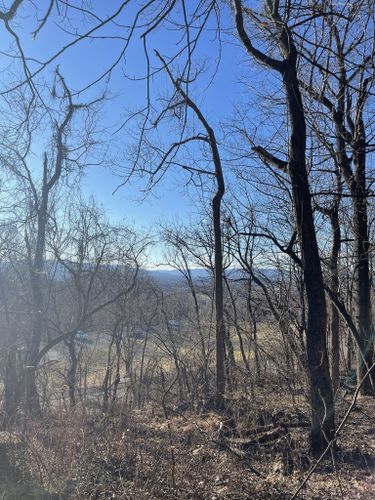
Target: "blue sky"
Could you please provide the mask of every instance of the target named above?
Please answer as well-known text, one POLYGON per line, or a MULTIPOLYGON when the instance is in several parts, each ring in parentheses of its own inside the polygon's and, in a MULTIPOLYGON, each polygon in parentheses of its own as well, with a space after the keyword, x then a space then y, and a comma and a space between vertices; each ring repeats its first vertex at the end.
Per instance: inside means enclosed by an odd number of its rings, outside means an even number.
MULTIPOLYGON (((166 215, 173 205, 173 214, 183 217, 188 213, 191 203, 188 197, 183 196, 183 189, 176 189, 176 172, 171 187, 168 187, 170 180, 169 175, 145 204, 141 205, 132 201, 140 198, 138 194, 142 184, 133 180, 132 185, 122 187, 114 196, 112 193, 121 181, 112 175, 108 169, 92 168, 87 171, 84 185, 87 192, 95 195, 110 211, 113 216, 122 218, 125 204, 126 216, 134 219, 137 223, 166 215)), ((202 106, 209 120, 215 124, 229 114, 232 108, 231 95, 236 78, 235 69, 239 61, 239 51, 227 44, 222 44, 222 58, 218 72, 212 84, 208 87, 202 84, 210 78, 215 67, 218 48, 212 33, 202 39, 200 49, 196 57, 198 61, 204 61, 207 68, 206 74, 202 76, 200 86, 205 89, 194 92, 194 97, 202 106)), ((122 118, 127 108, 136 109, 143 105, 145 94, 145 82, 131 82, 122 76, 125 70, 128 75, 139 77, 145 75, 145 61, 139 37, 140 31, 134 35, 134 39, 127 52, 126 58, 114 71, 108 88, 111 98, 106 102, 103 112, 105 123, 114 130, 122 118)), ((84 41, 69 49, 51 65, 44 75, 48 80, 48 74, 58 63, 62 73, 71 87, 75 89, 82 88, 104 70, 116 58, 123 46, 123 41, 101 39, 93 41, 84 41)), ((61 25, 57 25, 53 17, 40 32, 34 41, 29 33, 32 29, 33 13, 30 4, 26 3, 26 8, 21 12, 29 17, 21 28, 24 35, 22 42, 27 55, 44 60, 61 48, 72 37, 64 32, 61 25)), ((150 46, 158 49, 163 53, 173 53, 173 44, 181 34, 160 28, 150 41, 150 46)), ((94 2, 95 13, 102 16, 115 11, 121 1, 94 2)), ((97 33, 101 35, 123 34, 123 30, 112 25, 97 33)), ((127 22, 134 13, 133 1, 130 9, 125 8, 118 22, 127 22)), ((72 16, 72 25, 77 27, 82 32, 88 28, 79 22, 81 16, 72 16)), ((120 133, 112 138, 117 147, 121 147, 121 142, 126 143, 127 137, 120 133)), ((159 78, 155 83, 156 87, 167 83, 159 78)), ((98 85, 93 92, 103 89, 105 85, 98 85)))
MULTIPOLYGON (((141 228, 152 227, 160 220, 165 221, 179 219, 186 221, 194 217, 196 209, 194 205, 194 189, 187 189, 185 185, 186 177, 176 168, 166 176, 146 198, 142 192, 146 183, 136 178, 113 193, 122 181, 121 177, 116 177, 109 168, 91 167, 86 170, 82 185, 86 196, 93 195, 106 210, 111 219, 118 220, 125 218, 141 228)), ((205 66, 205 70, 192 87, 192 97, 199 103, 210 123, 220 132, 220 122, 232 113, 234 103, 240 99, 242 63, 246 58, 232 35, 223 34, 220 65, 216 68, 219 46, 215 36, 215 26, 213 20, 208 26, 193 60, 205 66)), ((122 122, 127 110, 139 109, 145 103, 146 81, 131 81, 123 75, 139 78, 145 75, 145 59, 139 31, 134 34, 125 57, 114 70, 108 86, 108 98, 102 110, 100 127, 106 130, 107 138, 111 139, 113 154, 118 164, 126 166, 127 160, 121 154, 131 142, 125 129, 116 134, 112 134, 122 122)), ((69 86, 75 90, 82 89, 104 71, 118 56, 124 44, 123 40, 101 38, 96 40, 85 40, 67 50, 47 68, 41 76, 51 82, 53 69, 58 65, 69 86)), ((80 34, 90 28, 82 23, 79 14, 71 13, 71 23, 62 24, 56 16, 52 16, 36 38, 32 38, 31 33, 35 27, 35 12, 27 1, 14 25, 20 35, 25 54, 40 60, 46 60, 68 42, 72 40, 72 36, 63 30, 77 30, 80 34)), ((178 30, 159 28, 149 40, 152 66, 157 62, 151 49, 156 48, 164 55, 174 54, 181 34, 178 30)), ((170 94, 171 83, 161 74, 152 80, 154 96, 170 94)), ((96 14, 103 17, 116 10, 122 2, 117 0, 110 2, 93 2, 96 14)), ((103 36, 124 35, 124 28, 112 24, 96 34, 103 36)), ((130 8, 125 8, 116 22, 126 24, 134 15, 134 2, 130 2, 130 8)), ((82 98, 100 94, 105 87, 103 81, 85 93, 82 98)), ((225 29, 232 24, 229 16, 221 20, 225 29)), ((46 7, 48 3, 44 0, 37 5, 46 7)), ((168 145, 169 137, 163 137, 163 141, 168 145)), ((30 61, 30 69, 38 67, 30 61)), ((195 2, 188 3, 192 7, 195 2)))
MULTIPOLYGON (((232 124, 244 117, 249 135, 261 145, 281 155, 286 154, 287 123, 279 76, 272 72, 264 70, 247 55, 233 33, 233 20, 229 11, 225 10, 223 1, 221 25, 223 27, 220 65, 216 66, 219 51, 214 18, 205 27, 198 48, 193 57, 195 68, 203 69, 190 88, 190 95, 199 105, 219 137, 221 153, 224 160, 238 156, 237 162, 223 162, 227 179, 232 179, 228 166, 236 163, 237 170, 245 170, 251 161, 247 156, 252 147, 246 140, 236 143, 232 142, 232 127, 220 128, 223 121, 232 124)), ((195 188, 186 186, 187 176, 177 167, 172 168, 146 199, 143 193, 147 183, 137 177, 132 177, 131 182, 116 190, 124 179, 114 175, 110 168, 90 167, 86 171, 82 184, 86 197, 93 195, 106 210, 112 220, 127 219, 138 227, 155 229, 159 221, 166 222, 178 219, 184 222, 194 219, 197 209, 195 202, 195 188)), ((84 101, 100 94, 107 88, 107 99, 99 116, 98 128, 102 130, 102 141, 111 140, 108 158, 115 161, 117 173, 131 165, 128 150, 138 132, 137 124, 133 121, 116 133, 128 112, 138 110, 145 105, 146 87, 145 77, 146 60, 142 45, 141 34, 145 31, 143 26, 135 31, 125 55, 114 69, 106 87, 104 80, 81 94, 79 98, 84 101)), ((131 0, 114 23, 95 33, 99 38, 81 41, 55 59, 37 79, 42 92, 49 91, 42 85, 42 78, 51 86, 53 72, 58 64, 70 88, 77 91, 85 87, 113 64, 124 46, 125 25, 131 25, 136 12, 135 8, 148 0, 131 0)), ((34 40, 31 34, 36 26, 35 8, 30 0, 25 0, 11 25, 19 37, 31 71, 39 67, 31 58, 46 61, 74 38, 74 33, 83 34, 98 21, 88 16, 84 23, 79 12, 72 10, 64 21, 54 13, 34 40)), ((179 51, 183 30, 179 30, 167 20, 150 37, 148 42, 151 67, 161 66, 152 51, 155 47, 167 58, 179 51)), ((249 187, 252 196, 257 197, 256 186, 259 178, 267 196, 275 191, 275 182, 264 167, 251 168, 251 178, 244 176, 234 188, 249 187)), ((172 86, 165 73, 159 72, 151 81, 152 103, 156 106, 160 105, 160 97, 170 95, 172 86)), ((8 65, 12 59, 4 55, 15 43, 1 24, 2 48, 0 55, 0 79, 12 78, 8 65)), ((96 15, 105 18, 127 2, 117 0, 107 1, 93 0, 92 4, 96 15)), ((159 138, 165 149, 178 138, 178 122, 162 126, 159 138)), ((277 211, 276 197, 271 201, 265 195, 266 205, 260 203, 261 218, 272 219, 277 211)), ((49 4, 49 0, 41 0, 33 3, 39 7, 39 20, 49 4)), ((154 0, 150 19, 166 1, 154 0)), ((191 9, 198 4, 208 4, 197 0, 189 0, 184 3, 191 9)), ((200 158, 198 145, 192 152, 193 162, 200 158)), ((160 258, 160 247, 156 246, 152 264, 160 258)), ((205 190, 209 192, 210 181, 204 180, 205 190)), ((71 4, 82 5, 81 0, 71 0, 71 4)), ((199 132, 201 128, 193 128, 189 122, 192 132, 199 132)), ((258 37, 254 44, 266 42, 258 37)), ((0 4, 10 4, 10 0, 0 1, 0 4)), ((291 204, 286 200, 286 214, 291 204)), ((181 22, 181 12, 175 14, 181 22)))

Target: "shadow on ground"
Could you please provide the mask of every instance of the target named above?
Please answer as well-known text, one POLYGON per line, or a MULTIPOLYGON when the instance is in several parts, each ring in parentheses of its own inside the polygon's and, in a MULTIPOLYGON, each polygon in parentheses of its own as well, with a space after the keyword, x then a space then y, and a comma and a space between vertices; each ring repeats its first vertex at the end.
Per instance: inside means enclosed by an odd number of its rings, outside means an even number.
POLYGON ((9 463, 6 445, 0 445, 0 500, 56 500, 60 499, 57 495, 51 494, 45 491, 34 481, 24 478, 20 471, 9 463))

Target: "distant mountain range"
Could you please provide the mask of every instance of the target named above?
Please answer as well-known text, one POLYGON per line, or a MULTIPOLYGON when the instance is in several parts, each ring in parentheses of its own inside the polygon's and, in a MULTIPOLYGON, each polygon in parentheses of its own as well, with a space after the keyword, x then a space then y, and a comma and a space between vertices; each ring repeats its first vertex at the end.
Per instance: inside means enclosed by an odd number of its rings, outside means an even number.
MULTIPOLYGON (((180 271, 172 269, 171 270, 165 269, 149 269, 144 272, 162 285, 175 285, 179 283, 182 283, 186 280, 180 271)), ((200 268, 195 268, 190 270, 193 280, 202 282, 210 280, 211 274, 206 269, 200 268)), ((230 269, 226 271, 229 278, 236 280, 242 279, 247 277, 247 275, 242 269, 230 269)), ((258 271, 269 279, 273 279, 276 278, 277 271, 274 269, 263 269, 258 271)))
MULTIPOLYGON (((154 269, 150 270, 145 270, 146 274, 161 284, 176 284, 180 282, 184 282, 185 278, 180 271, 172 269, 171 270, 165 269, 154 269)), ((190 271, 194 281, 205 281, 210 279, 210 273, 206 270, 202 268, 195 268, 190 271)))
MULTIPOLYGON (((143 276, 148 276, 163 286, 170 286, 187 283, 185 278, 181 272, 175 269, 155 268, 143 268, 142 271, 143 276)), ((48 260, 44 264, 44 269, 40 273, 48 275, 58 281, 63 279, 66 275, 69 276, 67 269, 60 263, 48 260)), ((212 275, 207 269, 201 268, 192 268, 190 271, 192 277, 195 282, 207 283, 211 279, 212 275)), ((246 279, 249 276, 243 270, 234 268, 225 270, 228 278, 234 280, 246 279)), ((0 270, 7 271, 12 271, 15 264, 20 268, 24 267, 25 271, 28 272, 28 265, 25 261, 21 261, 12 264, 6 261, 0 261, 0 270)), ((261 269, 257 272, 272 280, 277 278, 277 270, 271 269, 261 269)), ((84 264, 81 269, 89 271, 93 264, 84 264)), ((109 264, 100 266, 104 269, 106 268, 111 269, 112 266, 109 264)), ((75 264, 71 261, 70 266, 74 269, 75 264)), ((124 270, 127 267, 123 266, 124 270)))

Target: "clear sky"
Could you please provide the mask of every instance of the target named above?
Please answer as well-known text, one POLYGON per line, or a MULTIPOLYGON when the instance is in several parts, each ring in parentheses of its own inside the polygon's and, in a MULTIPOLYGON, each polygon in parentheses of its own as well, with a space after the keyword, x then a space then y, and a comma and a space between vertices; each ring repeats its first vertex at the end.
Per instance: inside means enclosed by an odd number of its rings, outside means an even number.
MULTIPOLYGON (((160 220, 166 221, 176 219, 187 220, 193 216, 195 209, 192 201, 194 190, 185 189, 186 178, 177 167, 168 173, 152 193, 145 198, 143 192, 146 182, 136 178, 113 193, 122 181, 120 177, 114 175, 110 169, 98 166, 88 168, 83 181, 83 189, 87 196, 93 195, 106 210, 112 219, 128 219, 140 227, 150 227, 160 220)), ((129 166, 129 158, 122 154, 134 140, 128 137, 129 127, 114 133, 123 121, 127 111, 139 109, 145 104, 146 82, 140 78, 145 75, 146 62, 141 37, 143 28, 136 31, 126 52, 112 73, 109 81, 102 81, 82 94, 83 100, 95 95, 107 88, 107 98, 100 115, 99 128, 104 130, 103 136, 111 141, 110 157, 115 158, 118 171, 129 166), (139 79, 131 82, 130 77, 139 79)), ((193 60, 205 68, 196 85, 192 86, 192 95, 202 108, 210 123, 220 132, 220 122, 232 113, 234 101, 238 102, 238 96, 241 62, 244 57, 231 34, 222 33, 223 43, 218 43, 214 17, 208 24, 193 60), (217 66, 219 52, 222 59, 217 66)), ((69 86, 75 90, 80 90, 93 81, 114 63, 123 49, 126 42, 122 37, 129 31, 124 26, 131 24, 135 14, 135 2, 131 2, 116 19, 116 24, 112 23, 95 33, 98 38, 84 40, 71 47, 54 60, 40 76, 51 82, 53 69, 58 65, 69 86)), ((54 12, 35 38, 30 35, 35 27, 35 10, 27 0, 12 25, 19 35, 25 56, 45 61, 74 39, 74 33, 81 35, 97 23, 97 19, 89 15, 83 20, 81 13, 70 10, 69 16, 63 24, 54 12)), ((157 65, 152 49, 156 48, 164 55, 172 55, 178 50, 181 32, 170 24, 168 29, 160 28, 149 39, 151 66, 157 65)), ((103 19, 117 10, 124 1, 92 1, 95 15, 103 19)), ((153 99, 170 94, 171 86, 169 81, 160 74, 151 80, 153 99)), ((40 19, 49 2, 44 0, 38 3, 40 19)), ((229 15, 221 20, 223 28, 227 28, 232 24, 229 15)), ((30 60, 29 65, 31 72, 40 66, 30 60)), ((163 142, 167 145, 170 137, 163 137, 163 142)), ((189 7, 193 8, 197 2, 189 2, 189 7)), ((177 16, 181 21, 181 12, 177 16)))

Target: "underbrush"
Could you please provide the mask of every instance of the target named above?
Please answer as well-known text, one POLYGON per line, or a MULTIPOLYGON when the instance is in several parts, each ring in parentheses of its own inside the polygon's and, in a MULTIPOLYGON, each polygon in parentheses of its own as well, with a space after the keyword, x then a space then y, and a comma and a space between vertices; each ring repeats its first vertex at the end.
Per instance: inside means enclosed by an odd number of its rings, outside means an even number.
MULTIPOLYGON (((70 412, 52 412, 42 420, 27 422, 17 446, 8 446, 8 459, 19 473, 18 483, 31 479, 38 484, 44 493, 32 498, 89 499, 252 499, 277 499, 290 498, 313 463, 308 454, 308 406, 301 400, 292 402, 275 391, 272 395, 268 386, 264 399, 269 404, 262 404, 259 396, 256 402, 242 398, 227 400, 225 410, 220 413, 207 409, 203 412, 181 412, 171 407, 167 413, 159 406, 150 405, 140 409, 127 409, 118 402, 111 415, 105 415, 95 408, 87 409, 81 406, 70 412)), ((333 456, 328 456, 319 466, 298 498, 314 499, 349 498, 373 498, 375 455, 375 434, 373 429, 374 403, 371 398, 360 398, 339 442, 339 451, 333 456)), ((343 400, 338 407, 339 418, 343 415, 349 403, 343 400)))

